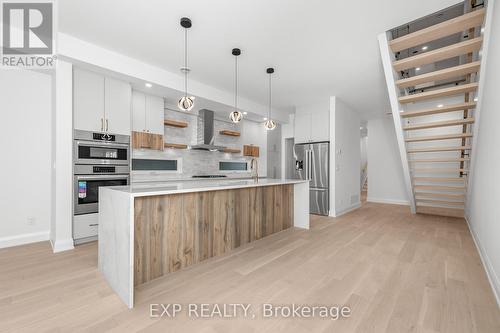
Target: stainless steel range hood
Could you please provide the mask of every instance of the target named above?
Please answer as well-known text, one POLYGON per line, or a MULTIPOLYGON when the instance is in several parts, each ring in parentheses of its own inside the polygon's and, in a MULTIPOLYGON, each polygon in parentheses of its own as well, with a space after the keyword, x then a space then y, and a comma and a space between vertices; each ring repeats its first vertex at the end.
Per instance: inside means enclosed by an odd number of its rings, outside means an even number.
POLYGON ((190 147, 193 149, 202 150, 217 151, 221 151, 226 148, 222 146, 216 146, 214 143, 215 138, 214 127, 214 112, 206 109, 201 109, 199 113, 197 124, 197 144, 190 147))

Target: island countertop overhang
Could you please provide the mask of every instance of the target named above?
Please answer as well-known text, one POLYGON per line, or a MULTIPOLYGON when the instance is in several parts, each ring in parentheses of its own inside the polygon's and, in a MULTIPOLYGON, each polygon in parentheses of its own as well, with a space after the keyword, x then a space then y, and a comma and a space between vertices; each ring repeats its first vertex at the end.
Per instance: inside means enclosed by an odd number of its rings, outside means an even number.
POLYGON ((274 179, 264 178, 257 181, 252 179, 238 180, 217 180, 165 182, 141 183, 132 184, 127 186, 117 186, 100 188, 100 191, 116 191, 129 194, 132 197, 138 197, 162 195, 200 192, 211 191, 235 189, 254 187, 280 185, 307 183, 307 180, 291 179, 274 179))

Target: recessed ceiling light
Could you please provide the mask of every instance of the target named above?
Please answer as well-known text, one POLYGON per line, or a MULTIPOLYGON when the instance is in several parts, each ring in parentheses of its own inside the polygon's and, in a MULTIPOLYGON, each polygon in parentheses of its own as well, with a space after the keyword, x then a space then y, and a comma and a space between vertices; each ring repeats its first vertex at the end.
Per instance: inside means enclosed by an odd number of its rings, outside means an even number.
POLYGON ((428 46, 423 46, 422 49, 424 51, 428 49, 428 46))
POLYGON ((363 127, 360 127, 360 130, 363 130, 363 127))
POLYGON ((264 116, 263 120, 267 120, 269 118, 265 117, 264 116))
POLYGON ((246 115, 249 113, 245 111, 244 110, 243 114, 246 115))
POLYGON ((476 103, 478 101, 478 97, 475 97, 474 100, 476 103))
POLYGON ((437 105, 438 108, 441 108, 445 105, 442 104, 437 105))
POLYGON ((145 87, 150 88, 152 87, 152 84, 150 83, 145 83, 145 87))
POLYGON ((416 71, 420 71, 421 68, 420 67, 416 67, 415 69, 416 71))

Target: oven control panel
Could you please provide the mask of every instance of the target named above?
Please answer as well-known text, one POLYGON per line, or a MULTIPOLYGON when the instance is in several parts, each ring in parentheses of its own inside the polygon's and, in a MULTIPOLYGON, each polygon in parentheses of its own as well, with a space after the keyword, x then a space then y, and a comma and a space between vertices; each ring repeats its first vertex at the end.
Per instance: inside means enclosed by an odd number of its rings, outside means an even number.
POLYGON ((103 133, 93 133, 93 140, 105 141, 109 141, 113 142, 117 140, 116 139, 115 135, 111 134, 103 133))
POLYGON ((116 167, 114 166, 93 166, 93 173, 116 173, 116 167))

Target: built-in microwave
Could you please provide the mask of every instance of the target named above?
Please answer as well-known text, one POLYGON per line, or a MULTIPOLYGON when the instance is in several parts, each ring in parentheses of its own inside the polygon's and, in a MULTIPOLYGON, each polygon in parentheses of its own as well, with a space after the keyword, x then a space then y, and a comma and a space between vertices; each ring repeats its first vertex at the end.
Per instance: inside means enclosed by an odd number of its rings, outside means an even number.
POLYGON ((86 131, 75 130, 74 137, 74 164, 101 164, 124 165, 129 165, 129 136, 98 133, 94 133, 86 131))

